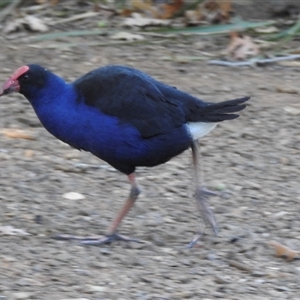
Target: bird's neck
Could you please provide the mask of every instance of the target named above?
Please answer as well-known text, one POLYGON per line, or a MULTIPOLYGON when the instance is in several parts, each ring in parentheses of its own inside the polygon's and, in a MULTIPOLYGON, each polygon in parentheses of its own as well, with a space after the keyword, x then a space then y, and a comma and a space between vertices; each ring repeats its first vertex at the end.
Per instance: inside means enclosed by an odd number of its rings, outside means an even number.
POLYGON ((72 84, 67 83, 61 78, 55 75, 56 74, 51 74, 47 80, 46 85, 42 88, 33 92, 29 91, 26 95, 24 92, 24 96, 28 99, 36 113, 39 119, 46 129, 51 133, 60 139, 59 133, 62 127, 66 127, 66 124, 70 118, 74 118, 74 109, 77 98, 76 93, 72 85, 72 84))
POLYGON ((67 83, 64 79, 52 73, 48 77, 45 85, 41 88, 33 88, 30 90, 23 93, 28 100, 31 104, 36 112, 45 107, 53 106, 58 106, 62 105, 71 99, 73 94, 74 94, 74 90, 71 84, 67 83))

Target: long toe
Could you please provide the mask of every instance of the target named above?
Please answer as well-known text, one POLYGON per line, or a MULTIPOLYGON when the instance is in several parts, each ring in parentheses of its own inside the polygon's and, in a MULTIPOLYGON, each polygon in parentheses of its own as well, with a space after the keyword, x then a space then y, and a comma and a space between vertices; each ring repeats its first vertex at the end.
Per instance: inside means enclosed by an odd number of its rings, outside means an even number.
POLYGON ((187 248, 190 249, 192 248, 197 244, 198 240, 202 238, 202 234, 201 233, 197 233, 193 238, 191 242, 187 245, 187 248))
POLYGON ((110 234, 103 236, 99 235, 91 236, 79 236, 66 234, 62 234, 51 237, 56 240, 65 241, 69 241, 73 240, 80 241, 80 243, 87 245, 98 245, 111 244, 112 242, 119 241, 132 242, 143 243, 144 241, 126 236, 114 233, 115 234, 110 234))
POLYGON ((213 191, 210 190, 205 188, 206 187, 202 187, 200 190, 200 191, 203 195, 204 196, 220 196, 221 194, 217 192, 213 191))
POLYGON ((197 198, 198 209, 199 209, 201 215, 203 220, 204 220, 205 225, 209 225, 213 231, 216 236, 218 235, 218 226, 215 217, 206 200, 206 199, 197 198))
POLYGON ((71 235, 67 234, 60 234, 52 237, 53 239, 62 241, 75 240, 80 241, 88 239, 91 240, 98 240, 104 237, 104 236, 97 235, 93 236, 86 237, 82 236, 71 235))
POLYGON ((86 238, 81 240, 81 243, 85 245, 99 245, 110 244, 113 242, 118 241, 135 242, 139 243, 143 243, 143 241, 138 239, 132 238, 124 235, 120 235, 115 233, 114 234, 110 234, 103 237, 96 239, 92 238, 86 238))

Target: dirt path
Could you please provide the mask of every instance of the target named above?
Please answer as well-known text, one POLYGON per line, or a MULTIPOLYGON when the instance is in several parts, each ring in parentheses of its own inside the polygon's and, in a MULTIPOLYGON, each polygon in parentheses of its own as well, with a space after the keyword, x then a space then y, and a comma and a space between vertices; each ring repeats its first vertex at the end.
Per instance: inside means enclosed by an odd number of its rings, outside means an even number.
POLYGON ((84 247, 75 242, 61 242, 50 239, 52 235, 63 232, 76 234, 103 233, 122 204, 129 188, 126 177, 91 155, 74 150, 50 136, 40 125, 27 101, 19 95, 1 98, 0 128, 20 128, 34 136, 35 140, 11 139, 0 133, 0 227, 2 231, 9 226, 23 230, 31 235, 22 235, 21 231, 13 235, 1 234, 0 263, 0 299, 37 299, 41 300, 64 299, 90 300, 119 299, 242 299, 299 299, 299 286, 300 266, 299 261, 288 262, 283 259, 274 257, 274 250, 266 244, 272 239, 296 249, 300 249, 299 160, 300 136, 299 69, 274 65, 263 68, 229 68, 209 66, 203 61, 183 64, 164 60, 163 56, 178 55, 199 55, 195 38, 173 41, 158 45, 91 47, 84 46, 70 49, 34 48, 24 43, 8 42, 0 44, 1 82, 7 79, 11 72, 22 64, 33 62, 41 63, 70 81, 89 70, 104 64, 124 64, 138 68, 165 82, 173 85, 208 101, 218 101, 248 95, 252 97, 248 107, 237 120, 222 124, 202 141, 203 168, 208 188, 223 190, 224 197, 210 199, 219 224, 220 236, 216 238, 208 230, 200 247, 189 250, 184 248, 202 224, 193 199, 193 185, 189 151, 166 164, 152 169, 138 169, 138 176, 143 192, 136 206, 124 222, 121 232, 149 241, 148 245, 116 244, 105 247, 84 247), (85 200, 65 200, 62 195, 68 192, 77 192, 85 196, 85 200))

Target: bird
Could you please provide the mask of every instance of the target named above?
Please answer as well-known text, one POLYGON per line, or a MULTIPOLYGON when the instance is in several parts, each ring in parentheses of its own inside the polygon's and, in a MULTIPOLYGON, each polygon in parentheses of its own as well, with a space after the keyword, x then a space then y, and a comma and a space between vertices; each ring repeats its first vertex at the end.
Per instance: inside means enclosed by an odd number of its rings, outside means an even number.
MULTIPOLYGON (((217 224, 214 216, 206 201, 208 196, 216 194, 203 188, 200 182, 198 150, 198 140, 215 128, 219 122, 235 119, 239 116, 237 112, 241 111, 247 106, 248 96, 216 103, 212 102, 206 102, 185 92, 157 80, 146 73, 130 67, 119 65, 108 65, 92 70, 73 82, 69 83, 43 66, 36 64, 30 64, 19 67, 3 85, 0 94, 2 96, 17 92, 26 97, 45 129, 58 139, 79 150, 86 151, 105 161, 114 168, 127 176, 131 187, 128 198, 108 229, 105 235, 93 237, 83 237, 61 234, 55 237, 62 240, 77 239, 84 244, 102 245, 116 241, 140 241, 118 233, 121 222, 133 206, 141 191, 136 178, 135 171, 137 167, 152 167, 163 164, 191 147, 196 183, 195 196, 197 205, 205 222, 209 225, 217 235, 218 229, 217 224)), ((199 237, 197 234, 190 244, 195 244, 199 237)))

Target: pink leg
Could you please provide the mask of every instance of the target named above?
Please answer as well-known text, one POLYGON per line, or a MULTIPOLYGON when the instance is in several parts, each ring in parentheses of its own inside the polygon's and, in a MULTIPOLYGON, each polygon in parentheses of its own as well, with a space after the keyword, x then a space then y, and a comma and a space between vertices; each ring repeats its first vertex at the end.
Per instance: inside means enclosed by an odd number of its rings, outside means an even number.
POLYGON ((132 174, 128 175, 129 181, 131 185, 131 188, 129 196, 124 205, 111 225, 108 230, 108 234, 105 236, 93 236, 85 237, 70 235, 59 235, 53 238, 60 240, 80 240, 82 244, 95 245, 100 245, 110 243, 117 240, 127 241, 131 241, 140 242, 139 240, 117 234, 116 232, 122 221, 134 204, 140 192, 140 190, 136 182, 135 175, 133 172, 132 174))
POLYGON ((140 190, 136 182, 135 175, 135 173, 131 173, 133 174, 128 175, 129 181, 131 185, 131 189, 130 194, 124 205, 111 225, 108 230, 109 235, 110 234, 114 234, 122 221, 134 204, 137 198, 140 193, 140 190))
MULTIPOLYGON (((209 224, 213 231, 217 236, 218 230, 216 221, 213 213, 209 207, 207 201, 209 196, 215 196, 219 194, 208 190, 204 188, 202 183, 201 176, 199 168, 198 145, 195 141, 192 145, 192 152, 193 162, 195 177, 196 188, 195 195, 197 206, 203 219, 205 224, 209 224)), ((196 235, 188 246, 190 248, 194 246, 201 237, 203 235, 200 233, 196 234, 196 235)))

